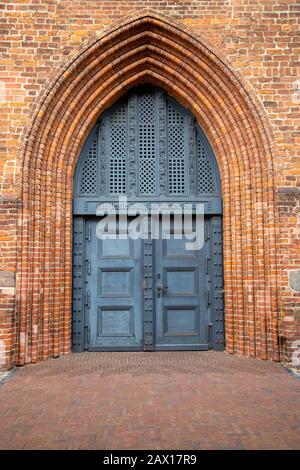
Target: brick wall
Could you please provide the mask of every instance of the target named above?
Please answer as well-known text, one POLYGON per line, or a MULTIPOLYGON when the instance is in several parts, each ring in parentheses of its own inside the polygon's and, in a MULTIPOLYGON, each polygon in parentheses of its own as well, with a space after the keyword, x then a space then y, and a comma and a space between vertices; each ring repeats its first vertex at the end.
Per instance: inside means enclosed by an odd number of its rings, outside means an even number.
MULTIPOLYGON (((49 235, 41 217, 42 212, 31 214, 41 196, 47 211, 47 194, 42 195, 41 186, 49 174, 48 168, 37 175, 36 170, 40 164, 39 156, 46 150, 42 147, 36 148, 31 141, 43 134, 29 132, 38 118, 49 110, 42 109, 43 100, 55 95, 53 81, 69 62, 101 35, 103 28, 119 24, 127 14, 141 11, 145 5, 143 1, 41 0, 3 0, 0 6, 1 27, 0 104, 1 108, 0 187, 0 338, 5 342, 5 364, 28 362, 69 351, 69 319, 57 320, 52 311, 61 309, 53 297, 60 287, 41 282, 42 260, 29 271, 23 269, 31 260, 23 254, 25 245, 28 253, 41 253, 39 241, 49 235), (34 150, 30 158, 33 165, 24 158, 28 138, 34 150), (22 228, 34 223, 36 237, 24 235, 22 228), (20 317, 19 305, 25 303, 26 317, 20 317), (30 177, 35 181, 34 192, 30 188, 30 177), (15 298, 15 278, 19 287, 15 298), (27 345, 20 356, 23 342, 27 345), (36 239, 38 229, 41 235, 36 239)), ((299 265, 299 158, 297 154, 300 94, 298 29, 299 25, 299 3, 283 0, 237 0, 191 1, 147 1, 147 7, 160 14, 166 14, 204 41, 248 84, 253 98, 258 104, 257 120, 267 120, 270 131, 266 139, 272 140, 272 184, 266 172, 263 190, 275 194, 277 219, 276 242, 264 241, 264 249, 272 256, 277 253, 276 276, 270 273, 268 281, 278 297, 274 301, 281 334, 281 357, 290 360, 293 346, 291 339, 300 338, 300 287, 297 272, 299 265)), ((278 358, 270 353, 256 353, 264 342, 263 323, 253 339, 251 335, 261 317, 251 320, 251 311, 270 301, 264 292, 260 292, 261 282, 253 281, 250 295, 245 294, 252 271, 259 273, 261 248, 251 266, 236 252, 234 270, 242 291, 227 279, 227 304, 229 322, 228 341, 230 351, 260 357, 278 358), (246 309, 248 318, 242 318, 246 309)), ((70 268, 69 263, 58 279, 65 284, 65 308, 69 308, 70 268)), ((238 197, 248 198, 247 190, 257 194, 258 205, 261 189, 251 179, 251 184, 241 186, 245 192, 238 197)), ((223 184, 225 204, 237 195, 226 191, 227 177, 223 176, 223 184)), ((261 216, 256 205, 252 222, 254 232, 261 216)), ((236 162, 228 178, 237 179, 238 166, 236 162)), ((244 173, 256 171, 249 157, 249 168, 245 165, 244 173)), ((261 150, 252 143, 253 161, 261 150)), ((51 145, 51 129, 42 145, 51 145)), ((71 198, 71 187, 60 193, 71 198)), ((46 262, 54 253, 42 253, 46 262)), ((229 263, 229 247, 225 264, 225 271, 229 263)), ((60 224, 57 237, 64 237, 60 224)), ((235 231, 244 229, 236 222, 235 231)), ((242 242, 250 237, 249 233, 242 236, 242 242)), ((69 250, 70 238, 60 243, 66 243, 69 250)), ((65 172, 69 175, 72 170, 68 167, 65 172)), ((56 254, 59 266, 61 255, 56 254)), ((231 192, 239 190, 231 185, 231 192)), ((50 273, 42 273, 50 280, 50 273)), ((54 225, 53 214, 48 214, 54 225)), ((268 224, 262 230, 269 231, 268 224)), ((71 179, 66 177, 70 187, 71 179)))

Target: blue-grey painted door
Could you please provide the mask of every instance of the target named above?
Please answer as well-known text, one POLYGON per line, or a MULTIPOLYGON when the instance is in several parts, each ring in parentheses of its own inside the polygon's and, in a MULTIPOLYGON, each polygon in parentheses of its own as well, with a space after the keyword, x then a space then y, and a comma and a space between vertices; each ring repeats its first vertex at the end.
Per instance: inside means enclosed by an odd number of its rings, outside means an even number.
POLYGON ((200 250, 190 250, 186 248, 186 243, 190 241, 186 238, 176 239, 172 233, 169 240, 161 238, 155 241, 154 250, 154 259, 155 321, 155 350, 203 350, 208 349, 208 326, 210 321, 208 303, 208 282, 206 269, 207 251, 207 240, 200 250))
POLYGON ((192 114, 161 89, 149 86, 143 86, 131 90, 110 108, 101 115, 83 146, 74 177, 74 205, 73 310, 73 350, 184 349, 224 349, 222 246, 222 206, 220 176, 216 159, 211 145, 192 114), (183 252, 185 240, 100 240, 96 238, 96 214, 99 205, 109 202, 118 213, 120 195, 127 196, 129 203, 141 203, 148 208, 152 202, 186 204, 203 203, 206 220, 206 239, 204 248, 196 252, 183 252))
POLYGON ((142 241, 129 239, 101 239, 96 236, 96 225, 98 220, 87 220, 86 234, 88 233, 86 244, 86 307, 88 319, 88 350, 142 350, 143 313, 142 294, 141 288, 142 278, 142 241))
POLYGON ((197 350, 213 348, 222 350, 224 346, 221 216, 205 218, 205 240, 203 248, 199 250, 186 250, 186 238, 177 239, 171 234, 170 239, 161 238, 152 240, 114 239, 102 240, 97 237, 96 226, 99 218, 76 218, 74 228, 74 273, 73 296, 73 338, 74 350, 169 350, 192 349, 197 350))

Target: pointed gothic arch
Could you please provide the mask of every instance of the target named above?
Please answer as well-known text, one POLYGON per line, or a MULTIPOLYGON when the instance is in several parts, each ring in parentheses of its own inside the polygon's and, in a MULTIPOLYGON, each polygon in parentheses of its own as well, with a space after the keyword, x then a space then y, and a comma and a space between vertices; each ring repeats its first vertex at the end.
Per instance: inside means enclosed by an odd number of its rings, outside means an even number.
POLYGON ((125 92, 135 86, 147 83, 163 88, 194 115, 211 143, 217 159, 221 175, 224 206, 224 254, 226 343, 228 352, 275 360, 279 360, 278 333, 277 279, 275 228, 274 177, 273 163, 274 145, 268 121, 249 84, 218 54, 186 28, 166 16, 144 10, 105 30, 64 67, 45 89, 44 95, 37 104, 32 124, 24 141, 22 176, 22 216, 19 228, 19 256, 16 311, 18 326, 17 337, 18 353, 16 361, 19 365, 69 352, 71 343, 72 229, 72 196, 73 174, 81 148, 99 116, 125 92))

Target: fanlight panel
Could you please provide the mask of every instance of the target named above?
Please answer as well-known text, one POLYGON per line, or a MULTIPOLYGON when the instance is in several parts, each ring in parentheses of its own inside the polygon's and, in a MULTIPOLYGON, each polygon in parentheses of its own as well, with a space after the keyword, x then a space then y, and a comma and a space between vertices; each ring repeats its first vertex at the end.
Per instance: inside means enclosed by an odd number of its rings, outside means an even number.
POLYGON ((102 116, 94 128, 81 153, 75 176, 75 197, 84 197, 115 198, 118 194, 140 199, 192 197, 220 197, 220 180, 217 164, 210 144, 192 115, 162 91, 158 89, 152 89, 132 92, 116 104, 102 116))

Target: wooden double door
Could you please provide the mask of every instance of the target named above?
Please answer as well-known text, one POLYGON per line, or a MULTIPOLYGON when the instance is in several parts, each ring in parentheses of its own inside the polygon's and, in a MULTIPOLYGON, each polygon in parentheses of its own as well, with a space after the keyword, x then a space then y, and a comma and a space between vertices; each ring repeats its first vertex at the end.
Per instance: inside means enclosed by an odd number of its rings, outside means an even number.
POLYGON ((219 216, 205 218, 205 232, 203 248, 196 250, 187 249, 187 238, 175 238, 171 230, 170 239, 161 236, 157 239, 126 238, 100 239, 96 230, 98 218, 78 218, 75 222, 75 232, 74 283, 79 287, 75 296, 74 319, 79 312, 82 323, 81 329, 76 325, 75 334, 80 333, 80 338, 75 337, 84 349, 92 351, 169 350, 190 350, 223 349, 224 344, 221 221, 219 216))

